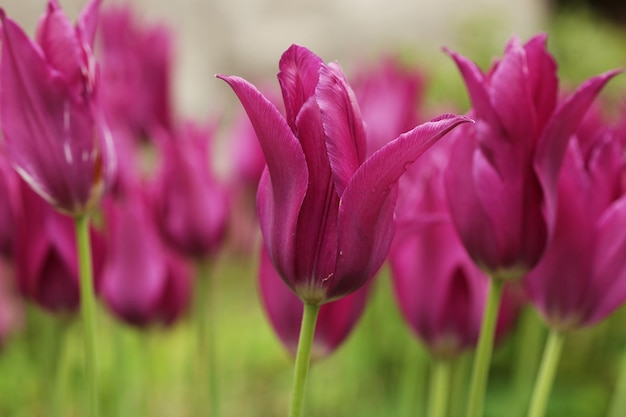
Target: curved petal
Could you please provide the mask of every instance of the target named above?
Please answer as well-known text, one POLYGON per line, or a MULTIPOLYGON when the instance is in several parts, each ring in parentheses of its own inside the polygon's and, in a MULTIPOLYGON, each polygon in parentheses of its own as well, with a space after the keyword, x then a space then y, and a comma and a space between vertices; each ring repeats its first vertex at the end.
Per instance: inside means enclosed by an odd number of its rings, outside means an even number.
POLYGON ((295 234, 299 212, 307 190, 309 177, 304 153, 300 144, 275 106, 270 102, 253 86, 241 77, 217 76, 228 83, 238 97, 249 116, 263 150, 267 164, 267 168, 259 185, 258 198, 258 207, 261 226, 265 244, 275 264, 280 266, 280 271, 294 271, 294 262, 295 234))
POLYGON ((411 163, 417 159, 433 144, 452 129, 462 123, 473 121, 465 116, 444 115, 439 118, 419 126, 408 132, 401 135, 368 158, 351 179, 340 201, 338 224, 338 254, 336 275, 331 281, 328 295, 333 298, 350 293, 360 287, 379 269, 387 255, 393 234, 393 215, 397 181, 411 163))
POLYGON ((528 68, 529 83, 530 89, 533 95, 534 108, 536 109, 537 123, 537 127, 539 132, 546 123, 555 108, 558 95, 558 88, 557 65, 555 59, 546 51, 546 44, 547 36, 544 32, 530 39, 524 46, 526 53, 526 61, 528 68))
POLYGON ((101 0, 91 0, 83 9, 77 21, 76 25, 80 33, 83 40, 91 47, 93 46, 95 38, 97 26, 99 21, 99 9, 101 0))

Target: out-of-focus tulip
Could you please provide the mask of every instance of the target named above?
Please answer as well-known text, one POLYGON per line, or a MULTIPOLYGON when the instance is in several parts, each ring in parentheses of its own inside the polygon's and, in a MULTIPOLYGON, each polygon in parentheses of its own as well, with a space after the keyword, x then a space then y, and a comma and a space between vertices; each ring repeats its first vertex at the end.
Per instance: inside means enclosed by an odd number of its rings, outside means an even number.
POLYGON ((423 98, 424 88, 424 76, 416 70, 403 67, 397 58, 386 57, 376 67, 366 68, 354 77, 352 84, 365 122, 367 142, 367 154, 370 155, 401 134, 411 129, 418 124, 420 113, 420 105, 423 98))
POLYGON ((56 0, 50 0, 46 12, 39 22, 36 42, 31 41, 20 27, 0 10, 2 29, 2 51, 0 59, 0 122, 5 152, 15 169, 32 188, 59 210, 74 215, 79 215, 89 210, 98 203, 112 176, 115 166, 110 137, 97 96, 99 88, 97 68, 91 48, 93 43, 98 14, 99 0, 92 0, 83 11, 75 27, 71 25, 56 0))
MULTIPOLYGON (((262 250, 260 265, 259 280, 260 292, 264 307, 271 323, 280 340, 290 354, 295 358, 301 326, 303 308, 302 301, 288 288, 283 283, 272 264, 265 250, 262 250)), ((341 299, 322 305, 320 309, 315 331, 312 349, 312 356, 313 360, 324 358, 334 352, 346 339, 361 317, 367 302, 370 285, 366 285, 355 292, 341 299)))
POLYGON ((365 128, 354 94, 338 64, 324 64, 321 59, 306 48, 294 45, 284 53, 279 63, 280 71, 278 75, 286 111, 286 117, 252 85, 239 77, 221 76, 234 90, 251 119, 268 164, 259 184, 257 203, 262 234, 270 259, 285 283, 307 304, 318 305, 346 296, 363 286, 379 269, 386 257, 394 232, 394 211, 397 181, 408 165, 414 161, 429 147, 454 127, 471 119, 460 116, 446 115, 403 134, 366 160, 365 128))
MULTIPOLYGON (((17 226, 16 246, 14 255, 17 281, 20 289, 24 296, 49 311, 62 313, 75 312, 80 305, 80 298, 77 255, 74 223, 72 219, 55 211, 38 195, 33 192, 25 183, 21 182, 21 212, 17 226)), ((93 256, 93 267, 95 287, 97 290, 105 254, 105 245, 101 235, 91 229, 91 244, 93 256)))
POLYGON ((567 149, 560 174, 558 185, 559 202, 553 239, 539 265, 529 273, 526 281, 531 300, 551 328, 559 330, 568 330, 597 323, 626 301, 626 235, 622 232, 626 226, 626 201, 622 181, 625 165, 622 144, 614 132, 604 127, 593 132, 588 129, 581 130, 572 139, 567 149))
POLYGON ((145 25, 138 21, 130 6, 117 6, 102 12, 100 23, 100 59, 102 71, 102 83, 107 87, 102 90, 103 101, 110 123, 115 126, 123 126, 130 131, 135 139, 144 138, 156 127, 168 130, 172 130, 171 90, 172 56, 172 37, 170 31, 163 25, 145 25))
POLYGON ((190 122, 183 125, 176 136, 162 141, 162 164, 153 185, 153 206, 159 229, 165 242, 183 254, 196 259, 202 259, 215 254, 224 240, 228 217, 229 196, 226 189, 218 180, 212 169, 212 153, 210 148, 213 144, 214 126, 200 127, 190 122))
POLYGON ((10 165, 4 155, 0 155, 0 193, 3 197, 0 201, 0 254, 8 259, 12 259, 17 231, 17 224, 20 214, 19 178, 15 171, 10 165))
MULTIPOLYGON (((403 316, 410 327, 436 357, 451 358, 477 345, 488 288, 488 279, 469 257, 460 240, 450 217, 444 189, 443 178, 450 154, 450 142, 443 141, 433 146, 422 158, 419 165, 410 168, 400 181, 400 188, 397 211, 398 217, 398 229, 389 257, 396 298, 403 316)), ((518 304, 513 297, 507 297, 502 304, 499 319, 499 333, 506 331, 514 321, 518 304)))
POLYGON ((515 38, 510 41, 503 57, 485 75, 473 62, 450 51, 464 79, 472 102, 472 116, 477 121, 475 125, 463 127, 455 132, 456 143, 446 181, 451 214, 460 236, 471 257, 483 269, 500 278, 519 277, 537 264, 544 252, 554 225, 557 195, 556 186, 559 170, 568 141, 594 99, 607 81, 615 75, 616 71, 608 72, 588 80, 566 99, 557 104, 558 84, 555 61, 545 48, 546 35, 537 35, 523 45, 515 38))
POLYGON ((149 209, 144 200, 140 190, 138 189, 125 199, 115 201, 107 200, 105 205, 110 253, 103 271, 101 287, 101 294, 107 306, 120 318, 131 325, 144 326, 153 323, 171 324, 186 311, 190 301, 190 270, 184 261, 165 247, 161 241, 149 209))

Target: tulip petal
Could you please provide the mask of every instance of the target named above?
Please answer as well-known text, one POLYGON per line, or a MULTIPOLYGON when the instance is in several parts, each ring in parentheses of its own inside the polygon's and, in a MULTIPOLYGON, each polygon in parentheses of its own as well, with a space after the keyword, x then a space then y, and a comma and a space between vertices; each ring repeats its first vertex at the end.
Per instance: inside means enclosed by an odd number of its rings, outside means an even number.
POLYGON ((94 43, 96 32, 99 20, 99 9, 101 0, 91 0, 83 9, 77 21, 77 27, 84 41, 87 42, 90 47, 92 47, 94 43))
POLYGON ((534 168, 537 174, 545 194, 544 210, 548 225, 553 225, 555 221, 557 200, 557 187, 559 172, 568 141, 575 131, 587 110, 597 95, 607 82, 621 71, 613 70, 589 79, 580 86, 570 97, 560 104, 550 119, 538 141, 534 164, 534 168))
POLYGON ((296 45, 292 45, 281 57, 279 64, 280 71, 278 77, 282 92, 285 105, 287 120, 290 126, 295 126, 295 121, 301 108, 304 104, 314 93, 319 77, 319 70, 323 63, 319 57, 306 48, 296 45))
POLYGON ((558 94, 558 88, 557 65, 555 59, 546 51, 546 45, 547 35, 543 33, 537 35, 528 41, 524 47, 526 54, 526 60, 528 68, 528 75, 530 78, 530 88, 533 93, 534 108, 536 109, 537 125, 538 129, 542 129, 555 108, 558 94))
POLYGON ((316 91, 316 97, 322 116, 322 121, 326 138, 326 145, 336 188, 338 195, 342 195, 352 176, 360 166, 365 156, 366 150, 365 131, 360 112, 356 99, 339 66, 330 64, 331 65, 321 67, 319 82, 316 91))
POLYGON ((353 176, 344 193, 340 202, 338 224, 338 255, 336 273, 337 279, 330 283, 329 295, 334 297, 347 294, 355 290, 377 272, 386 257, 393 236, 394 228, 393 210, 398 180, 410 164, 416 160, 433 144, 457 125, 473 121, 465 116, 444 115, 439 118, 419 126, 408 132, 401 135, 368 158, 353 176))
MULTIPOLYGON (((287 268, 293 272, 294 262, 295 234, 298 216, 307 188, 309 178, 304 151, 277 108, 253 86, 240 77, 217 76, 228 83, 239 98, 251 121, 263 150, 267 165, 260 184, 257 198, 260 221, 266 247, 272 251, 271 256, 274 262, 280 269, 287 268)), ((285 277, 293 274, 280 274, 285 277)))

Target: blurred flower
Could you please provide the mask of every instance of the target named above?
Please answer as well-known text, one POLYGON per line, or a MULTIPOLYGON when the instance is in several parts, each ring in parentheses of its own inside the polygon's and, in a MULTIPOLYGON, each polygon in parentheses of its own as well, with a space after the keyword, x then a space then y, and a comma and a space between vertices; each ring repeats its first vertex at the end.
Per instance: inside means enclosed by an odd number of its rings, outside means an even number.
POLYGON ((14 269, 8 260, 0 258, 0 348, 3 347, 12 334, 21 328, 24 324, 24 319, 23 300, 17 293, 14 280, 14 269))
MULTIPOLYGON (((80 298, 77 254, 76 250, 75 227, 72 219, 55 211, 39 196, 32 191, 25 183, 21 182, 20 190, 21 198, 21 214, 18 218, 15 254, 14 253, 17 282, 24 296, 47 310, 56 313, 74 312, 79 308, 80 298)), ((95 230, 91 228, 91 243, 93 258, 93 267, 95 288, 98 289, 105 252, 105 245, 103 239, 95 230)))
MULTIPOLYGON (((488 289, 488 279, 470 259, 460 240, 450 217, 444 189, 443 178, 451 148, 449 141, 441 141, 435 145, 401 178, 397 210, 398 218, 398 228, 389 257, 395 293, 402 314, 409 326, 436 357, 452 358, 477 345, 488 289)), ((516 316, 519 302, 509 294, 504 298, 499 316, 498 333, 502 334, 510 328, 516 316)))
POLYGON ((623 232, 626 227, 626 198, 622 181, 625 165, 621 140, 615 132, 603 126, 592 131, 589 127, 597 124, 597 120, 586 121, 570 142, 565 155, 558 183, 559 204, 557 209, 554 236, 541 262, 528 275, 526 281, 531 300, 550 326, 558 330, 569 330, 599 322, 626 301, 626 236, 623 232))
MULTIPOLYGON (((260 291, 264 308, 274 329, 280 340, 291 355, 295 358, 296 354, 303 312, 302 302, 290 289, 285 286, 272 264, 266 251, 262 250, 260 265, 259 280, 260 291)), ((362 315, 365 308, 369 293, 369 285, 365 285, 355 292, 341 299, 327 303, 321 306, 317 320, 311 355, 314 360, 323 358, 331 354, 340 346, 350 333, 362 315)))
POLYGON ((172 35, 164 25, 146 25, 139 22, 131 7, 119 5, 102 12, 100 23, 100 58, 102 73, 102 83, 107 86, 102 91, 103 101, 110 123, 115 126, 121 125, 127 128, 135 139, 144 138, 156 127, 170 131, 172 127, 171 92, 172 54, 172 35))
POLYGON ((97 97, 98 89, 98 73, 92 50, 98 12, 99 0, 92 0, 83 11, 74 28, 68 20, 56 0, 50 0, 45 15, 41 18, 37 30, 37 42, 31 41, 19 26, 0 11, 3 44, 0 65, 0 120, 5 151, 13 166, 28 184, 59 210, 75 215, 88 211, 98 202, 114 171, 114 159, 111 151, 110 138, 97 97))
POLYGON ((214 134, 214 126, 201 127, 189 122, 182 126, 176 136, 160 142, 162 163, 153 183, 153 207, 159 229, 165 242, 182 254, 199 260, 215 254, 224 240, 228 217, 229 203, 229 196, 225 187, 221 185, 212 169, 212 154, 211 150, 214 134))
POLYGON ((364 285, 378 270, 386 257, 394 232, 395 185, 407 165, 414 161, 431 145, 453 128, 470 119, 448 115, 418 127, 398 138, 366 160, 365 129, 353 92, 338 64, 324 64, 321 59, 305 48, 294 45, 282 55, 279 76, 286 112, 286 118, 253 86, 239 77, 219 76, 233 88, 247 112, 256 131, 268 165, 259 184, 257 204, 264 243, 271 259, 281 277, 300 299, 309 304, 322 304, 348 295, 364 285))
POLYGON ((423 98, 425 84, 423 75, 416 70, 403 67, 397 58, 385 57, 377 66, 363 69, 354 77, 352 85, 360 107, 366 130, 367 141, 367 155, 372 154, 393 139, 416 126, 419 120, 420 112, 419 107, 423 98))
POLYGON ((3 197, 0 201, 0 254, 8 259, 12 259, 16 237, 18 219, 20 215, 19 186, 20 188, 19 177, 11 166, 4 155, 0 155, 0 193, 3 197))
POLYGON ((110 251, 102 276, 101 294, 106 304, 114 314, 129 324, 137 326, 146 326, 151 323, 160 323, 171 324, 185 312, 190 302, 190 270, 183 260, 165 248, 160 239, 140 188, 123 199, 105 201, 106 220, 110 251))
POLYGON ((465 81, 473 106, 472 115, 478 122, 472 126, 465 126, 455 133, 456 143, 446 181, 452 217, 464 244, 473 260, 483 269, 500 277, 519 277, 538 263, 545 249, 554 224, 556 205, 556 181, 568 140, 597 94, 605 84, 616 72, 609 72, 588 80, 567 99, 557 105, 558 83, 555 61, 545 48, 546 35, 536 35, 523 46, 515 37, 507 45, 504 56, 485 74, 471 61, 450 51, 465 81))

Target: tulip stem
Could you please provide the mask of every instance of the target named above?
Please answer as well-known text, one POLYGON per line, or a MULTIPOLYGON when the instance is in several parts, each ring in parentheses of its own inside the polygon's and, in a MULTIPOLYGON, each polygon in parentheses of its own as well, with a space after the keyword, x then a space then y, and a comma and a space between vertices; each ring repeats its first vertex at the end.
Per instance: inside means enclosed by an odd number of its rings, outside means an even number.
POLYGON ((447 407, 449 402, 449 398, 451 375, 451 365, 450 360, 436 358, 432 363, 430 375, 428 413, 428 417, 447 417, 447 407))
POLYGON ((295 363, 293 387, 289 415, 291 417, 301 417, 303 408, 304 396, 306 385, 312 347, 316 324, 319 311, 320 305, 304 303, 304 308, 295 363))
POLYGON ((487 385, 492 352, 498 313, 504 285, 503 279, 490 278, 489 283, 489 290, 487 300, 484 311, 478 345, 474 358, 468 404, 467 413, 467 417, 478 417, 482 416, 487 385))
POLYGON ((536 380, 533 394, 529 410, 528 417, 544 417, 549 397, 558 365, 563 345, 564 337, 562 333, 556 330, 552 329, 549 334, 545 347, 538 375, 536 380))
POLYGON ((622 417, 626 415, 626 350, 622 354, 621 364, 619 372, 609 408, 609 412, 607 413, 607 417, 622 417))
POLYGON ((84 357, 86 384, 86 393, 89 406, 89 417, 98 417, 98 397, 97 378, 96 371, 97 367, 96 318, 96 304, 94 290, 91 249, 89 235, 89 214, 83 214, 75 217, 75 223, 79 269, 80 279, 81 311, 81 315, 83 327, 84 351, 84 357))

